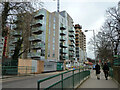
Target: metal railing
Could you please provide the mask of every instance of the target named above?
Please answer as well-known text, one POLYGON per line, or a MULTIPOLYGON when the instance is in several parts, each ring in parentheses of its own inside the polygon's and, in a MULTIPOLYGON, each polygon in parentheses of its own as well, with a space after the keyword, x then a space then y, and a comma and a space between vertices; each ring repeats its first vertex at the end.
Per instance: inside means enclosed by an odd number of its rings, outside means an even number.
POLYGON ((37 85, 37 89, 40 90, 42 88, 44 88, 46 90, 46 89, 57 88, 62 88, 60 89, 67 88, 75 88, 80 85, 81 81, 85 79, 85 77, 89 76, 90 75, 90 71, 88 70, 86 70, 82 68, 83 69, 80 69, 70 70, 56 75, 52 76, 49 77, 44 79, 38 80, 37 85))

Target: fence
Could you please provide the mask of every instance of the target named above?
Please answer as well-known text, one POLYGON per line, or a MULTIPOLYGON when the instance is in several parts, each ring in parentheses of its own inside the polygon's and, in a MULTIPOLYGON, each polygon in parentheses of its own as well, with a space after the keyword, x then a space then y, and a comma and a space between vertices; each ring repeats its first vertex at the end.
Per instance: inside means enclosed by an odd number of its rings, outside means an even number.
MULTIPOLYGON (((119 83, 120 86, 120 66, 113 66, 113 68, 110 68, 109 75, 110 76, 119 83)), ((119 88, 120 88, 120 87, 119 86, 119 88)))
POLYGON ((74 69, 76 70, 72 70, 58 74, 44 79, 38 80, 37 85, 38 83, 38 90, 40 90, 40 88, 45 88, 45 90, 53 88, 62 88, 60 89, 67 88, 75 88, 80 85, 81 81, 85 79, 84 78, 90 75, 90 71, 88 70, 78 69, 74 69))
POLYGON ((23 75, 34 73, 35 72, 35 68, 30 66, 2 66, 1 70, 2 68, 1 72, 2 70, 2 75, 22 75, 25 74, 23 75))
POLYGON ((120 58, 116 58, 118 59, 114 59, 113 64, 115 66, 120 66, 120 58))

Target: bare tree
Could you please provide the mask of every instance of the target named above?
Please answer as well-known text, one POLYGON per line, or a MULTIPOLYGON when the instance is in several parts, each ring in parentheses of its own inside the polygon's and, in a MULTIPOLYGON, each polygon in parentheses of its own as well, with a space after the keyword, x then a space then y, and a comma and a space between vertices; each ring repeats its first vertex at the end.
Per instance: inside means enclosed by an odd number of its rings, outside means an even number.
POLYGON ((107 13, 107 19, 103 27, 104 32, 105 30, 106 35, 110 40, 111 41, 114 53, 114 55, 117 55, 118 53, 118 47, 120 43, 120 16, 118 10, 118 8, 116 7, 112 7, 114 8, 111 8, 106 11, 107 13))
MULTIPOLYGON (((104 24, 101 28, 101 30, 96 36, 95 51, 96 49, 97 57, 100 58, 102 61, 102 59, 106 60, 107 59, 111 60, 113 59, 113 55, 117 55, 118 53, 118 47, 120 43, 120 14, 119 16, 120 12, 118 12, 118 8, 116 7, 112 7, 114 8, 109 8, 106 12, 106 19, 104 24)), ((90 44, 93 45, 94 45, 94 41, 93 37, 90 41, 90 44)))
POLYGON ((41 2, 37 3, 29 2, 1 2, 0 4, 2 7, 1 9, 0 7, 2 19, 2 30, 3 34, 2 35, 3 37, 7 35, 8 32, 9 31, 4 28, 7 26, 11 27, 12 30, 13 29, 15 28, 12 28, 12 26, 16 25, 19 26, 21 26, 15 30, 17 30, 21 29, 22 31, 22 37, 20 38, 19 39, 16 45, 14 53, 12 57, 14 59, 18 59, 18 57, 29 50, 29 45, 28 43, 24 44, 24 46, 22 47, 20 46, 24 43, 25 43, 26 39, 29 39, 25 37, 28 37, 30 33, 29 34, 30 30, 30 24, 32 20, 33 17, 32 17, 33 12, 39 9, 40 9, 40 8, 42 4, 41 2), (19 21, 17 23, 18 16, 22 17, 21 18, 21 20, 23 20, 21 24, 19 21), (21 48, 23 48, 22 51, 23 52, 20 52, 21 48), (35 5, 36 3, 37 5, 35 5), (37 6, 37 8, 35 7, 37 6))

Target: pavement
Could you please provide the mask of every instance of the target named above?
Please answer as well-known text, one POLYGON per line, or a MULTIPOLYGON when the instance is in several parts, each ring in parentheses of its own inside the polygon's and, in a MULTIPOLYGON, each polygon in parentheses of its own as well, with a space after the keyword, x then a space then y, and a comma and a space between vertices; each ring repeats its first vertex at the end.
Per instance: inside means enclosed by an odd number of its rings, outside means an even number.
POLYGON ((91 73, 90 78, 88 78, 82 85, 81 84, 79 88, 118 88, 117 82, 116 84, 110 77, 109 76, 107 81, 104 76, 104 73, 101 69, 100 80, 97 80, 95 72, 95 70, 92 70, 91 73))

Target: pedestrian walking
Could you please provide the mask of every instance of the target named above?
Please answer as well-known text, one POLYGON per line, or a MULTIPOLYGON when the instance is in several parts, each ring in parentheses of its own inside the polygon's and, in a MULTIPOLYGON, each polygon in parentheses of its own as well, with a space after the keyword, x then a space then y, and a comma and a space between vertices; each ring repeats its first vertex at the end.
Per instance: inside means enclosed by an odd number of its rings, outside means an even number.
POLYGON ((100 69, 100 65, 97 63, 95 67, 97 79, 100 80, 100 71, 101 73, 100 69))
POLYGON ((106 62, 105 61, 103 68, 104 73, 106 80, 108 80, 108 76, 109 68, 106 62))

